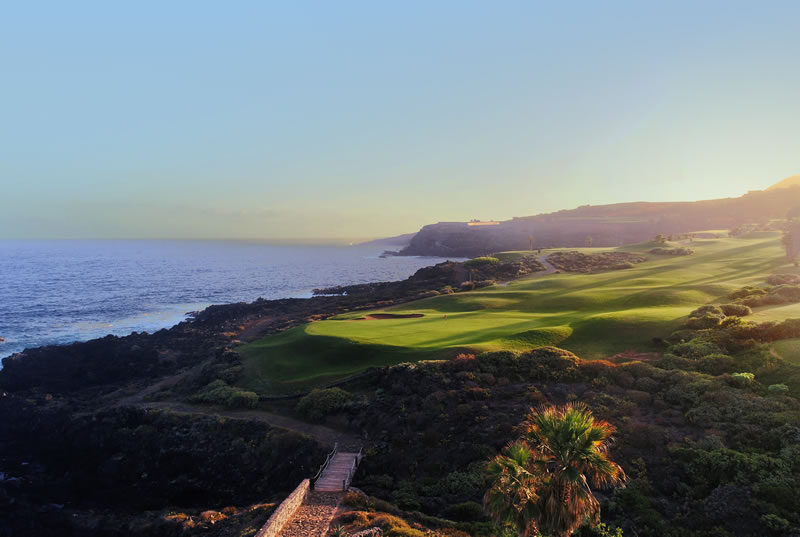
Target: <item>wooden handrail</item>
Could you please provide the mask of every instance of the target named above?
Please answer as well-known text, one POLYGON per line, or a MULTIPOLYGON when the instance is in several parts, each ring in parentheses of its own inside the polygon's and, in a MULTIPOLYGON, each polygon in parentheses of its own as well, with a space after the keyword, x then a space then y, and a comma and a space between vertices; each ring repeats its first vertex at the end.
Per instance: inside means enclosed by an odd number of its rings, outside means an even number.
POLYGON ((335 443, 333 448, 331 452, 327 456, 325 461, 320 467, 317 473, 310 480, 310 485, 312 489, 313 489, 316 482, 328 466, 338 450, 338 443, 335 443))

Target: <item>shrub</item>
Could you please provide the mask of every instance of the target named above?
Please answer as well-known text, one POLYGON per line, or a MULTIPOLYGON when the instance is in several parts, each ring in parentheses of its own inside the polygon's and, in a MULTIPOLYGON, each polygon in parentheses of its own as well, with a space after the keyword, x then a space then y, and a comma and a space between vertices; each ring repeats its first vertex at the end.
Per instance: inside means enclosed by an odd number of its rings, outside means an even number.
POLYGON ((369 522, 368 517, 366 512, 362 511, 347 511, 340 515, 336 520, 343 523, 352 524, 359 527, 366 526, 369 522))
POLYGON ((697 359, 714 354, 722 354, 722 349, 716 344, 701 338, 695 338, 690 341, 676 344, 671 346, 668 350, 669 353, 682 357, 688 358, 697 359))
POLYGON ((788 392, 790 390, 786 384, 773 384, 767 387, 767 391, 771 394, 783 394, 788 392))
POLYGON ((388 531, 385 535, 387 537, 425 537, 425 535, 422 531, 408 527, 403 528, 395 528, 388 531))
POLYGON ((231 408, 255 408, 259 400, 257 393, 245 391, 235 387, 229 386, 225 381, 218 379, 205 386, 201 391, 189 398, 190 402, 202 404, 208 404, 221 405, 231 408))
POLYGON ((750 315, 752 312, 751 308, 745 305, 741 304, 724 304, 720 306, 721 311, 727 316, 733 316, 742 317, 750 315))
POLYGON ((735 385, 742 386, 748 386, 754 382, 755 377, 753 373, 745 372, 739 373, 733 373, 731 376, 734 381, 735 385))
POLYGON ((475 282, 475 288, 482 288, 491 286, 495 284, 495 280, 488 279, 490 280, 482 280, 475 282))
POLYGON ((757 297, 765 295, 769 292, 766 289, 758 287, 746 286, 742 288, 729 294, 727 298, 734 300, 741 299, 749 297, 757 297))
POLYGON ((720 317, 724 315, 722 310, 720 306, 714 305, 705 305, 696 309, 689 314, 689 317, 702 317, 706 315, 712 315, 720 317))
POLYGON ((464 266, 468 268, 475 268, 488 265, 494 265, 499 263, 499 259, 494 257, 486 256, 478 257, 464 262, 464 266))
POLYGON ((767 283, 772 285, 800 284, 800 276, 792 274, 775 274, 767 277, 767 283))
POLYGON ((694 253, 693 249, 681 247, 671 248, 664 248, 660 247, 649 250, 649 253, 657 255, 664 255, 681 256, 690 255, 694 253))
POLYGON ((484 515, 482 506, 475 502, 469 501, 452 505, 446 510, 445 515, 449 519, 463 522, 480 520, 484 515))
POLYGON ((760 520, 768 529, 773 531, 782 532, 786 530, 791 526, 788 520, 782 518, 777 515, 771 513, 761 516, 760 520))
POLYGON ((708 329, 717 327, 721 325, 723 318, 711 314, 707 314, 701 317, 690 317, 687 321, 686 326, 691 329, 700 330, 708 329))
POLYGON ((403 529, 410 529, 407 523, 399 517, 383 513, 372 519, 371 524, 379 527, 385 531, 389 531, 403 529))
POLYGON ((256 408, 260 399, 257 394, 253 392, 238 390, 234 390, 231 395, 228 404, 228 406, 235 408, 256 408))
POLYGON ((712 354, 702 358, 697 366, 697 370, 701 372, 713 375, 720 375, 730 371, 734 365, 734 359, 730 356, 723 354, 712 354))
POLYGON ((416 297, 420 299, 427 298, 435 297, 440 295, 440 292, 435 290, 427 290, 429 291, 424 291, 417 294, 416 297))
POLYGON ((339 388, 331 388, 327 389, 315 389, 300 400, 296 407, 298 413, 308 419, 313 421, 317 421, 329 415, 344 409, 352 400, 352 395, 348 392, 339 388))
POLYGON ((775 294, 779 296, 783 299, 788 302, 800 302, 800 286, 796 285, 781 285, 776 287, 771 294, 775 294))

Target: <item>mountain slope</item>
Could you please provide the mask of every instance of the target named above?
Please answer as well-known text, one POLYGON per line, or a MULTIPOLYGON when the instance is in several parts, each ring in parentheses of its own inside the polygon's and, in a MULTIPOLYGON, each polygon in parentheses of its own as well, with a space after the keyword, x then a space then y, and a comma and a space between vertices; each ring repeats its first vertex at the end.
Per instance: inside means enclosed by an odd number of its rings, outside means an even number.
POLYGON ((778 189, 800 186, 800 174, 788 177, 777 183, 771 186, 766 189, 768 191, 772 191, 778 189))

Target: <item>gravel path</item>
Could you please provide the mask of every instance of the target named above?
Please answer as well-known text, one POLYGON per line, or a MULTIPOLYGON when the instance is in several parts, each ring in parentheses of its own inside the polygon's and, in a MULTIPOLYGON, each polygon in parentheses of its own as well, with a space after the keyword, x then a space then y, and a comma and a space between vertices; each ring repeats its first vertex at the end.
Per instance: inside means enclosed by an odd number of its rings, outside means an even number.
POLYGON ((310 491, 304 502, 281 531, 280 537, 324 537, 327 533, 332 520, 343 497, 344 493, 326 493, 314 491, 310 491))

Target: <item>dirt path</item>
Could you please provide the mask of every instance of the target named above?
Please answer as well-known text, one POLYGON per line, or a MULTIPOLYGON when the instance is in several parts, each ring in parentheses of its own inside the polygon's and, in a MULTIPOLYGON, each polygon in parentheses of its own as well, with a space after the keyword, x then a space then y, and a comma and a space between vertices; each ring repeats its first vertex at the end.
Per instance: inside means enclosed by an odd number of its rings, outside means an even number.
POLYGON ((172 387, 185 378, 199 372, 207 362, 203 362, 192 367, 182 372, 165 378, 156 383, 145 388, 136 394, 126 397, 118 401, 115 406, 136 406, 144 403, 146 396, 156 393, 164 389, 172 387))
POLYGON ((332 447, 337 442, 341 451, 352 450, 357 451, 362 445, 361 440, 354 434, 338 430, 322 425, 306 423, 291 417, 257 410, 231 410, 202 405, 194 405, 178 402, 144 402, 135 406, 149 409, 166 410, 181 414, 199 416, 215 416, 236 419, 259 421, 273 427, 285 429, 304 434, 316 440, 321 444, 327 447, 332 447))
POLYGON ((774 347, 770 347, 769 351, 771 355, 779 359, 784 360, 784 357, 779 354, 775 349, 774 347))
MULTIPOLYGON (((545 271, 540 271, 524 276, 518 279, 530 279, 539 277, 555 273, 558 269, 551 264, 546 260, 547 254, 537 257, 537 261, 545 267, 545 271)), ((508 281, 496 282, 497 287, 503 287, 508 286, 511 282, 517 280, 512 280, 508 281)))

